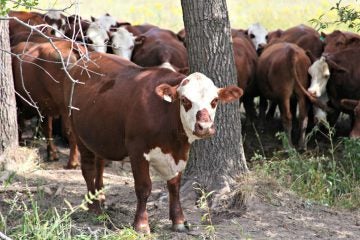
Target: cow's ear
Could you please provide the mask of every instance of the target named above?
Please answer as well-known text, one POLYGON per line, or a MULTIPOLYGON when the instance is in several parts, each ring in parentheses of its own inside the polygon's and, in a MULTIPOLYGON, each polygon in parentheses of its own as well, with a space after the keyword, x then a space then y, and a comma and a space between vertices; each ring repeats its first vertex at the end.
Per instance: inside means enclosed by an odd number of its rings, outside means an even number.
POLYGON ((147 37, 143 35, 139 35, 141 36, 136 37, 135 41, 135 45, 142 45, 144 42, 146 38, 147 37))
POLYGON ((360 102, 359 100, 346 99, 342 99, 341 102, 341 106, 345 109, 352 111, 353 111, 360 102))
POLYGON ((221 102, 226 103, 231 102, 240 98, 243 94, 243 90, 240 88, 236 86, 232 85, 224 88, 220 88, 218 91, 218 95, 221 102))
POLYGON ((247 29, 245 30, 244 31, 244 32, 247 36, 248 34, 248 29, 247 29))
POLYGON ((162 99, 165 101, 170 102, 170 103, 174 101, 178 98, 177 89, 178 85, 174 86, 171 86, 167 84, 163 83, 163 84, 158 85, 155 90, 156 94, 162 99))

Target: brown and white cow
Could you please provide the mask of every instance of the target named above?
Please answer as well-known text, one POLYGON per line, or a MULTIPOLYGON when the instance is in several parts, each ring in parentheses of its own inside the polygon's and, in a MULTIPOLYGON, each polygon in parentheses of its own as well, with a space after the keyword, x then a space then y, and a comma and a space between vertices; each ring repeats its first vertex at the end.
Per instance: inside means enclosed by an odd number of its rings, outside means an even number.
POLYGON ((304 50, 294 44, 290 43, 280 42, 271 45, 265 48, 259 58, 256 73, 256 86, 260 94, 278 104, 279 104, 283 126, 287 134, 290 143, 291 145, 292 119, 293 116, 290 109, 290 101, 293 95, 295 96, 299 106, 299 119, 300 131, 299 148, 306 148, 305 143, 305 133, 307 126, 308 118, 307 114, 308 106, 305 88, 309 85, 309 81, 307 71, 311 63, 304 50))
POLYGON ((184 69, 188 67, 187 57, 187 53, 186 49, 183 44, 178 38, 176 34, 169 30, 157 28, 151 28, 151 29, 137 37, 135 46, 131 60, 135 63, 141 66, 146 67, 157 66, 170 69, 176 71, 180 69, 184 69))
POLYGON ((261 54, 262 51, 267 44, 268 42, 268 31, 259 23, 255 23, 251 25, 250 26, 245 32, 250 38, 258 54, 261 54))
MULTIPOLYGON (((90 62, 86 63, 89 75, 83 73, 82 62, 72 68, 71 73, 73 77, 85 83, 76 87, 73 98, 73 105, 81 110, 72 112, 71 119, 73 128, 77 136, 81 158, 81 168, 89 191, 93 193, 103 187, 103 181, 104 159, 120 161, 129 155, 135 183, 135 190, 137 198, 137 208, 133 227, 138 231, 150 232, 146 207, 147 200, 151 192, 151 181, 148 167, 153 166, 161 176, 167 182, 170 198, 169 210, 174 230, 181 231, 186 230, 185 220, 179 199, 179 193, 181 173, 185 167, 191 144, 194 140, 212 136, 215 132, 215 113, 218 103, 226 103, 238 99, 242 94, 242 90, 235 86, 220 88, 216 87, 212 81, 201 73, 194 73, 188 76, 162 68, 143 68, 122 58, 109 54, 91 53, 90 62)), ((96 201, 88 206, 93 211, 100 212, 100 201, 96 201)), ((67 84, 65 93, 69 94, 71 87, 67 84)))
MULTIPOLYGON (((79 164, 78 159, 78 153, 75 139, 71 133, 68 115, 68 110, 64 103, 64 97, 70 97, 63 94, 62 82, 65 78, 66 74, 60 60, 60 56, 51 45, 50 43, 46 43, 36 44, 23 42, 12 48, 12 52, 19 55, 20 58, 13 56, 12 60, 15 89, 23 98, 17 97, 17 104, 19 112, 19 121, 23 118, 31 118, 38 115, 36 109, 27 103, 35 102, 38 109, 45 118, 42 124, 48 143, 48 153, 50 161, 57 159, 57 151, 51 136, 52 124, 47 122, 53 118, 51 117, 61 116, 67 133, 70 146, 70 154, 68 163, 66 168, 75 168, 79 164)), ((68 68, 71 68, 72 64, 78 60, 81 51, 85 51, 82 47, 67 41, 53 42, 62 54, 64 61, 69 63, 68 68)))
POLYGON ((342 107, 341 102, 342 99, 352 99, 356 100, 360 99, 360 70, 358 67, 358 63, 360 60, 360 48, 349 48, 322 56, 319 60, 315 61, 309 69, 309 73, 312 77, 310 86, 307 91, 312 95, 319 98, 321 96, 326 93, 328 97, 330 107, 334 108, 334 114, 330 120, 330 124, 334 124, 338 116, 341 111, 352 114, 352 111, 342 107))
POLYGON ((345 109, 352 111, 354 116, 352 129, 349 136, 351 137, 349 138, 359 138, 360 136, 360 102, 359 100, 343 99, 341 101, 341 106, 345 109))

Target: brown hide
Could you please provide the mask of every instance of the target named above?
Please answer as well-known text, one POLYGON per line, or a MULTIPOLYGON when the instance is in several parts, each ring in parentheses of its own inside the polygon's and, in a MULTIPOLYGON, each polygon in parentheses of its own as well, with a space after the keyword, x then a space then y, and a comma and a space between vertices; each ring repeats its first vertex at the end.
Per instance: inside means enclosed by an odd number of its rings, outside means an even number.
POLYGON ((332 53, 349 48, 355 47, 360 48, 360 35, 356 34, 357 33, 338 31, 340 30, 336 30, 329 34, 321 33, 321 34, 324 39, 325 46, 324 51, 324 53, 332 53))
MULTIPOLYGON (((40 112, 47 117, 62 116, 63 121, 68 121, 68 110, 64 102, 64 96, 62 87, 62 83, 66 78, 65 71, 62 70, 63 66, 60 62, 60 58, 58 54, 49 43, 35 44, 23 42, 12 48, 12 52, 16 54, 22 53, 25 46, 28 47, 26 54, 21 56, 22 62, 16 57, 12 58, 13 71, 14 75, 15 90, 24 98, 31 102, 30 98, 37 103, 40 112)), ((79 49, 84 52, 83 48, 75 46, 71 51, 71 42, 59 41, 54 43, 61 53, 65 61, 70 55, 70 63, 75 62, 79 57, 79 49)), ((20 118, 29 118, 37 115, 36 110, 21 99, 21 98, 17 98, 17 103, 20 113, 20 118)), ((77 164, 76 145, 69 135, 70 144, 72 149, 70 153, 70 157, 68 167, 76 167, 77 164)))
POLYGON ((269 33, 269 43, 280 42, 282 41, 296 44, 300 47, 311 52, 314 57, 319 58, 323 51, 323 44, 320 38, 320 34, 314 29, 303 24, 290 28, 284 31, 279 30, 269 33))
POLYGON ((353 112, 352 116, 353 115, 354 116, 352 129, 350 133, 350 137, 353 138, 359 138, 360 136, 360 102, 359 100, 343 99, 341 101, 341 105, 343 108, 353 112))
POLYGON ((302 88, 300 87, 307 88, 309 84, 308 74, 307 71, 311 63, 304 50, 294 44, 281 42, 279 43, 273 44, 266 48, 259 58, 256 74, 256 84, 262 96, 263 96, 279 104, 282 119, 284 128, 287 132, 290 143, 291 143, 292 115, 290 109, 290 100, 293 95, 296 96, 299 106, 299 118, 301 135, 299 143, 300 147, 305 147, 305 132, 307 124, 307 100, 302 88))
POLYGON ((135 46, 132 56, 132 61, 141 66, 148 67, 154 66, 158 66, 164 63, 164 62, 168 62, 174 66, 179 69, 188 67, 187 58, 187 52, 182 42, 178 40, 177 35, 171 31, 163 29, 157 28, 151 28, 150 30, 143 34, 138 37, 143 39, 137 44, 135 46))
MULTIPOLYGON (((9 17, 15 17, 24 22, 30 25, 35 26, 33 25, 47 24, 42 14, 34 12, 18 11, 11 11, 8 13, 9 17)), ((10 29, 9 35, 11 36, 17 33, 22 32, 29 32, 31 31, 28 27, 23 25, 15 20, 10 20, 9 23, 9 31, 10 29)), ((48 28, 41 27, 43 28, 37 28, 40 30, 46 34, 46 35, 51 36, 51 30, 48 28)))

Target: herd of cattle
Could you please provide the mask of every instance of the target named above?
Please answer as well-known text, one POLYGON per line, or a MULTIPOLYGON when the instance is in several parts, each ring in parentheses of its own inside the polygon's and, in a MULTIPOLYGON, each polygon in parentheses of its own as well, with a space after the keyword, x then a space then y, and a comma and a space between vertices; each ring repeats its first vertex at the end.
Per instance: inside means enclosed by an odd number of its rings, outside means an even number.
MULTIPOLYGON (((12 62, 20 125, 26 119, 36 116, 39 110, 44 116, 43 129, 48 142, 48 153, 51 160, 58 159, 57 151, 52 139, 52 118, 60 115, 70 146, 70 155, 67 168, 76 168, 79 164, 79 151, 81 156, 81 169, 89 191, 94 192, 103 187, 104 160, 122 160, 129 155, 135 182, 135 189, 138 201, 134 224, 136 230, 149 232, 148 217, 146 210, 146 203, 151 191, 151 183, 148 166, 153 166, 167 182, 170 202, 170 218, 176 231, 186 230, 185 220, 179 201, 179 188, 181 172, 185 167, 191 143, 195 140, 212 136, 215 132, 214 120, 216 108, 219 102, 226 103, 239 99, 243 102, 247 119, 252 121, 257 113, 254 104, 254 98, 260 95, 259 118, 272 117, 278 104, 283 125, 291 142, 292 117, 296 115, 296 106, 298 105, 300 131, 299 148, 305 148, 305 136, 309 115, 316 122, 326 121, 326 111, 331 113, 331 121, 335 121, 341 111, 348 113, 353 117, 353 128, 350 135, 356 137, 360 135, 360 70, 357 66, 360 62, 360 36, 354 33, 338 31, 328 34, 320 33, 304 24, 285 30, 268 31, 258 23, 252 25, 246 30, 232 29, 232 40, 239 85, 217 88, 212 81, 201 73, 188 74, 185 29, 176 33, 150 24, 138 25, 118 21, 108 14, 87 21, 76 15, 66 16, 58 11, 50 11, 46 13, 10 11, 10 39, 13 57, 12 62)), ((89 208, 99 213, 101 201, 94 201, 89 208)))

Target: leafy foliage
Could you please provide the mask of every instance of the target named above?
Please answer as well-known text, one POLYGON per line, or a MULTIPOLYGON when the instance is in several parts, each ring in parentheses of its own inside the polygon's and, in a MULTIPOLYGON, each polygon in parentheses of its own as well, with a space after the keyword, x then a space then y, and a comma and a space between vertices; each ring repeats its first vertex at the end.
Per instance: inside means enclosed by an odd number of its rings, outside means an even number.
POLYGON ((330 11, 335 11, 337 15, 337 19, 332 21, 327 21, 325 20, 326 14, 321 14, 319 18, 317 19, 311 19, 310 22, 314 24, 318 31, 319 30, 325 29, 332 25, 334 25, 345 24, 349 29, 357 31, 357 32, 360 31, 360 11, 356 10, 353 6, 347 5, 344 6, 342 3, 343 0, 338 0, 338 1, 334 6, 330 8, 330 11))
POLYGON ((1 16, 5 16, 10 10, 9 3, 12 4, 11 8, 17 8, 21 6, 24 7, 29 10, 33 8, 38 5, 39 1, 40 0, 16 0, 12 1, 6 0, 0 0, 0 12, 1 16))

